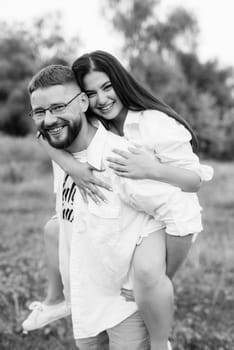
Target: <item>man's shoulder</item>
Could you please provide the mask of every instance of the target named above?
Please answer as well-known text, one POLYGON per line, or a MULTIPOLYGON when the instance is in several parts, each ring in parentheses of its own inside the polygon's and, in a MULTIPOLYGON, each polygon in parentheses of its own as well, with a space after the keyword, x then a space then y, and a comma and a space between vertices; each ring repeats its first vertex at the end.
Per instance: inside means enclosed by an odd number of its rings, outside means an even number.
POLYGON ((65 172, 64 171, 55 161, 52 161, 53 176, 54 180, 54 193, 58 193, 58 188, 59 190, 60 185, 63 180, 65 172))
POLYGON ((110 131, 107 131, 107 137, 108 145, 111 146, 113 145, 114 148, 119 148, 117 147, 124 148, 125 148, 129 146, 130 144, 128 140, 123 136, 118 135, 110 131))
POLYGON ((54 176, 61 176, 61 174, 64 174, 64 170, 59 166, 59 164, 52 160, 52 168, 54 176))
POLYGON ((107 134, 103 156, 104 159, 109 156, 113 156, 114 155, 112 151, 113 149, 117 149, 125 151, 127 151, 130 144, 128 140, 126 138, 113 133, 114 132, 108 131, 107 130, 107 134))

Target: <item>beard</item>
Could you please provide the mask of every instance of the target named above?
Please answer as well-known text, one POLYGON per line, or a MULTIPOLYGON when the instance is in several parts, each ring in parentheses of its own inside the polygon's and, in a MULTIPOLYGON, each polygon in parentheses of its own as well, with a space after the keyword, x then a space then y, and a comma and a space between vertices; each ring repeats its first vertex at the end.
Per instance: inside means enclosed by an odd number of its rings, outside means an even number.
POLYGON ((60 149, 65 149, 69 148, 77 137, 81 129, 82 125, 82 124, 81 120, 77 121, 73 121, 61 120, 59 122, 54 124, 49 127, 46 127, 43 122, 41 126, 38 130, 41 134, 47 141, 52 147, 60 149), (52 134, 49 132, 56 128, 60 128, 61 127, 63 128, 60 132, 55 134, 52 134))

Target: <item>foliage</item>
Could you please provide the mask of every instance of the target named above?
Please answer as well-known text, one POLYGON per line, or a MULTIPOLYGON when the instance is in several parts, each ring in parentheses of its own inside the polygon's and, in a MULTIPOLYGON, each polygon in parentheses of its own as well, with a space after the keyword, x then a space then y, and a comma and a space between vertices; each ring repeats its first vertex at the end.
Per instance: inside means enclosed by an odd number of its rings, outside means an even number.
POLYGON ((187 38, 183 42, 184 48, 190 49, 196 47, 196 35, 198 28, 196 20, 192 14, 180 7, 173 10, 164 21, 161 18, 159 9, 160 1, 158 0, 149 0, 143 1, 137 0, 133 1, 115 0, 106 0, 106 8, 104 12, 108 20, 112 22, 115 28, 123 34, 125 40, 123 49, 130 61, 132 58, 137 57, 146 52, 153 53, 157 53, 161 56, 172 55, 173 53, 178 51, 181 44, 180 39, 187 38))
MULTIPOLYGON (((20 138, 7 137, 2 135, 0 139, 0 185, 0 219, 1 223, 0 236, 0 305, 1 309, 0 320, 0 350, 32 350, 51 349, 55 350, 76 349, 72 335, 71 321, 69 318, 58 321, 40 330, 32 332, 26 336, 21 335, 21 324, 28 314, 28 304, 34 300, 43 300, 46 289, 46 273, 43 236, 43 227, 45 223, 54 212, 54 198, 52 194, 52 183, 51 168, 45 166, 48 161, 47 157, 34 138, 30 137, 20 138)), ((233 322, 234 303, 233 284, 234 272, 233 268, 234 260, 233 254, 234 246, 233 228, 234 222, 233 212, 234 208, 233 187, 234 165, 230 163, 211 162, 215 170, 215 179, 202 187, 199 193, 203 209, 204 232, 198 238, 192 249, 186 262, 176 277, 174 283, 175 287, 176 303, 174 328, 172 334, 172 344, 174 350, 232 350, 234 345, 233 322)), ((106 350, 104 345, 99 349, 106 350)))
POLYGON ((26 117, 30 108, 27 87, 30 78, 43 66, 54 63, 67 64, 75 52, 80 41, 77 37, 66 41, 62 33, 61 20, 61 13, 55 12, 52 14, 48 14, 41 18, 36 18, 28 29, 24 23, 15 23, 13 27, 5 23, 0 23, 0 44, 1 48, 0 55, 0 130, 13 135, 23 136, 32 131, 33 125, 29 118, 26 117))
POLYGON ((234 97, 233 85, 234 77, 232 68, 228 67, 221 68, 216 60, 212 60, 202 63, 196 53, 198 42, 199 27, 195 16, 184 8, 178 7, 163 16, 160 10, 160 0, 133 1, 129 0, 105 0, 105 16, 113 25, 115 29, 123 35, 124 39, 122 50, 129 69, 136 79, 169 104, 185 118, 189 121, 195 130, 200 141, 200 152, 210 156, 222 159, 234 159, 233 137, 234 119, 234 97))

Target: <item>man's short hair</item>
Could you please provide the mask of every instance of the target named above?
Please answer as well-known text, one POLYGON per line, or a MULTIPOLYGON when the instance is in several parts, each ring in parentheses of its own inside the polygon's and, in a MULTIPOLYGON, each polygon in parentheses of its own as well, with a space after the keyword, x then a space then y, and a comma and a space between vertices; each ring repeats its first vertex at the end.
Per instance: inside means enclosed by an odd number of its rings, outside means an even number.
POLYGON ((28 91, 30 95, 31 94, 36 90, 40 88, 45 88, 50 87, 56 85, 62 85, 66 84, 73 83, 77 85, 77 82, 74 74, 72 70, 68 66, 60 65, 50 65, 42 69, 36 74, 33 77, 29 83, 28 87, 28 91))

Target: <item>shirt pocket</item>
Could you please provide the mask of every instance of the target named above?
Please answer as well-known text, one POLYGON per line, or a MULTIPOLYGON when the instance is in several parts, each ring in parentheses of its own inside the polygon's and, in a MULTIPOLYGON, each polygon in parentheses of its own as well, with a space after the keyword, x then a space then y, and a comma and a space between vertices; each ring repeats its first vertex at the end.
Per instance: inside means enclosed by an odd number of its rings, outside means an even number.
POLYGON ((88 211, 96 216, 101 218, 112 219, 118 219, 120 215, 120 208, 121 210, 120 199, 114 193, 106 190, 104 194, 108 202, 109 203, 102 202, 102 203, 98 205, 91 200, 88 204, 88 211))

